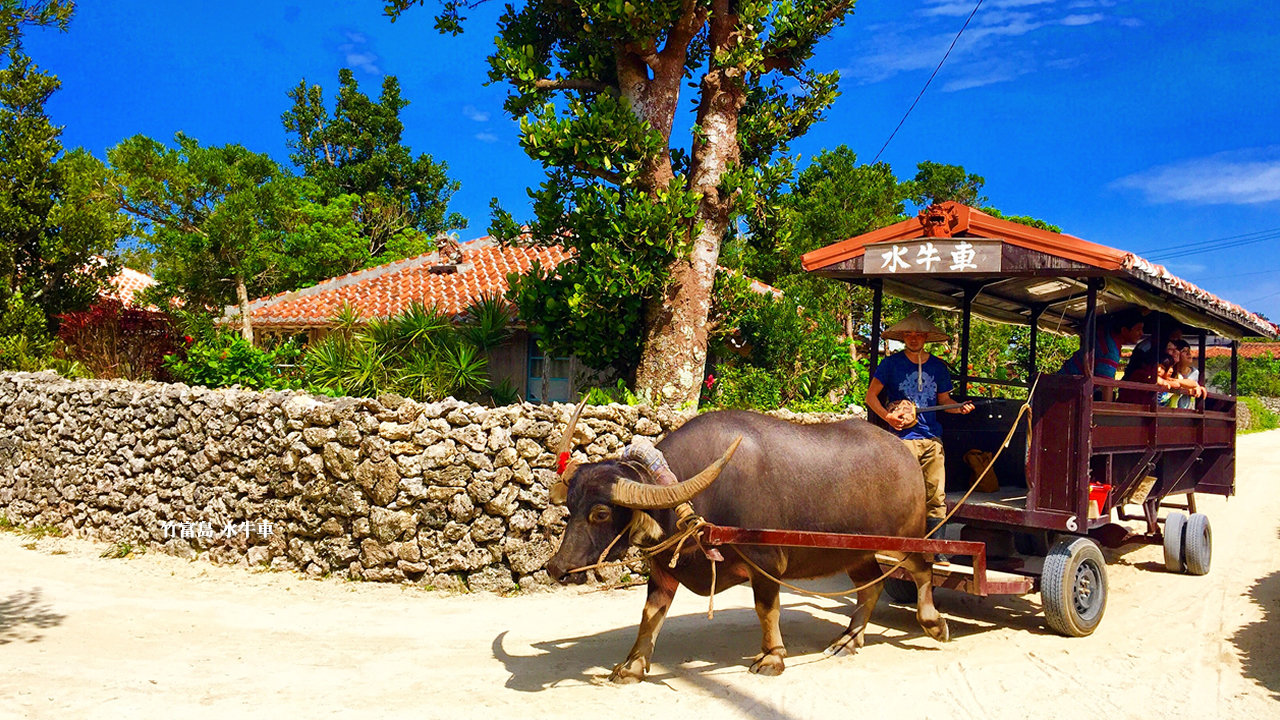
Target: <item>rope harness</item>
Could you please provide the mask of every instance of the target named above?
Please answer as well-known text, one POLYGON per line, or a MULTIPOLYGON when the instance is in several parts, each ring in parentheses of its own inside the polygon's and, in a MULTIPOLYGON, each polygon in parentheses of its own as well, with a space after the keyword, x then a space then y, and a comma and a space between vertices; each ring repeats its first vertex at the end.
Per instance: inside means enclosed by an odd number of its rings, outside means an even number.
MULTIPOLYGON (((714 601, 718 562, 702 543, 701 530, 710 523, 696 513, 687 501, 676 508, 678 530, 668 537, 651 546, 641 546, 633 541, 645 561, 651 563, 653 556, 675 547, 667 566, 675 569, 687 541, 692 537, 698 548, 708 557, 711 567, 711 590, 708 594, 708 619, 714 619, 714 601)), ((963 506, 1012 440, 1022 418, 1026 416, 1028 437, 1031 433, 1032 417, 1031 403, 1038 383, 1037 377, 1002 442, 984 469, 976 474, 974 482, 951 510, 944 516, 943 520, 925 534, 922 539, 929 539, 963 506)), ((832 592, 822 592, 799 587, 774 576, 754 562, 735 545, 730 545, 736 555, 756 572, 781 586, 805 595, 827 598, 838 598, 856 594, 885 580, 906 562, 906 554, 875 579, 847 590, 832 592)), ((623 536, 637 533, 640 525, 639 516, 643 511, 635 510, 631 521, 600 554, 596 563, 568 571, 572 573, 598 570, 606 567, 629 566, 634 560, 605 562, 608 553, 623 536)))

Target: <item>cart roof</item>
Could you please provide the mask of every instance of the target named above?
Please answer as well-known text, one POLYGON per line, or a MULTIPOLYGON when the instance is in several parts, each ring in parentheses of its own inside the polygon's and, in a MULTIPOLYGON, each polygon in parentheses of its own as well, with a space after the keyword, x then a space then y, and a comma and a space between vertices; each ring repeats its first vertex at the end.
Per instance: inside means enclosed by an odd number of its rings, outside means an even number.
POLYGON ((1040 312, 1039 327, 1053 331, 1080 330, 1086 313, 1087 278, 1103 278, 1104 285, 1098 296, 1098 311, 1106 314, 1134 305, 1167 313, 1187 325, 1235 339, 1247 336, 1280 337, 1279 326, 1169 273, 1166 269, 1134 254, 1064 234, 1047 231, 995 217, 960 203, 946 202, 922 210, 919 216, 809 252, 802 257, 805 271, 866 286, 879 279, 888 294, 928 306, 959 312, 966 293, 973 295, 972 313, 993 321, 1029 325, 1033 312, 1040 312))

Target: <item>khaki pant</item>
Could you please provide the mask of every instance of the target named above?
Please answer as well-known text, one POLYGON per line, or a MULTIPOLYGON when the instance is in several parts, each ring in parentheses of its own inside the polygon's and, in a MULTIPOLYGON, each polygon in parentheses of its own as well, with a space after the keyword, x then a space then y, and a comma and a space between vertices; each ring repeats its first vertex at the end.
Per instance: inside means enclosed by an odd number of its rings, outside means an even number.
POLYGON ((946 516, 944 455, 942 442, 937 439, 911 439, 903 441, 920 464, 923 472, 926 496, 927 511, 928 517, 941 518, 946 516))

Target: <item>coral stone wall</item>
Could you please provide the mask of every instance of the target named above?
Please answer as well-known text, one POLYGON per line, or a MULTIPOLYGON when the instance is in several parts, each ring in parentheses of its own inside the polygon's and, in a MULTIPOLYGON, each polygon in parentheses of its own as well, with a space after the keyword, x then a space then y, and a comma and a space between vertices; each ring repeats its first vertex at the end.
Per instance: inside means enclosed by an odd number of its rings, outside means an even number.
MULTIPOLYGON (((410 581, 439 587, 502 590, 549 582, 543 567, 564 528, 565 509, 548 503, 548 486, 556 480, 554 451, 572 406, 528 404, 491 408, 451 400, 425 405, 390 395, 372 400, 118 381, 69 381, 49 373, 0 374, 0 513, 13 523, 55 526, 71 533, 188 557, 379 581, 410 581)), ((574 458, 589 462, 617 454, 636 435, 655 442, 688 416, 645 407, 587 406, 574 438, 574 458)))

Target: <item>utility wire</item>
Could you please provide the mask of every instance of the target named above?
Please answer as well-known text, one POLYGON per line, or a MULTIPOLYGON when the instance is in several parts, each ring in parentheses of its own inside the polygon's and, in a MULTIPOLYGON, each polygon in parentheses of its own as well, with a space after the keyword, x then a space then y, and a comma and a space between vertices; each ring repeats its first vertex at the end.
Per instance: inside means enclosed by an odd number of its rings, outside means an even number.
POLYGON ((1142 254, 1151 253, 1157 255, 1161 253, 1201 247, 1208 244, 1243 239, 1251 238, 1255 236, 1272 233, 1280 232, 1280 227, 1257 231, 1205 241, 1199 240, 1176 245, 1171 245, 1151 248, 1150 250, 1142 251, 1138 251, 1142 254))
POLYGON ((954 48, 959 39, 982 4, 983 0, 978 0, 974 8, 955 37, 944 55, 898 124, 872 160, 872 164, 878 161, 881 155, 903 125, 907 118, 918 103, 934 78, 938 73, 954 48))
POLYGON ((1200 247, 1173 252, 1167 252, 1155 254, 1151 257, 1162 261, 1210 252, 1232 249, 1270 240, 1280 239, 1280 232, 1274 232, 1267 235, 1233 241, 1204 243, 1200 247))

